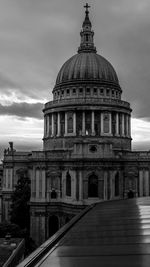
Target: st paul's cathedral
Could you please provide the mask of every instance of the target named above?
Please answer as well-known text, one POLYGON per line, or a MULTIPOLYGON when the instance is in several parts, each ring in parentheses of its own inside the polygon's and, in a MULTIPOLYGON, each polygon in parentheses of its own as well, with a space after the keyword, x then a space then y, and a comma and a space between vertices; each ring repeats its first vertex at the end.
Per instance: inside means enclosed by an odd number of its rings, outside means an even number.
POLYGON ((3 164, 4 171, 2 191, 2 220, 9 220, 9 213, 11 205, 11 195, 14 189, 18 179, 22 175, 29 175, 31 182, 30 215, 30 235, 39 246, 42 243, 75 215, 88 205, 102 201, 123 199, 131 197, 150 196, 150 152, 146 151, 142 152, 135 152, 131 150, 131 112, 130 103, 122 100, 122 92, 117 75, 112 65, 102 56, 98 54, 94 42, 94 34, 89 16, 89 7, 86 3, 85 16, 80 34, 81 40, 77 53, 67 60, 60 69, 52 92, 53 96, 53 100, 46 103, 43 110, 44 118, 44 126, 43 151, 20 152, 13 149, 13 143, 10 143, 10 148, 5 150, 3 164))

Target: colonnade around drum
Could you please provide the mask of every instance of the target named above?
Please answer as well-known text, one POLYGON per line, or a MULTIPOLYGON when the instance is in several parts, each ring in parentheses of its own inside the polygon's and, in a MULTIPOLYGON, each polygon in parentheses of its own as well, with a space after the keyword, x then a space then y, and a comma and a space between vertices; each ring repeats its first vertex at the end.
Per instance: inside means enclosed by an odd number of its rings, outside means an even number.
POLYGON ((50 137, 73 136, 98 136, 103 135, 114 136, 130 137, 131 135, 130 114, 121 112, 117 112, 113 111, 111 112, 101 111, 88 110, 84 111, 66 111, 56 112, 50 113, 45 115, 44 120, 44 137, 50 137))

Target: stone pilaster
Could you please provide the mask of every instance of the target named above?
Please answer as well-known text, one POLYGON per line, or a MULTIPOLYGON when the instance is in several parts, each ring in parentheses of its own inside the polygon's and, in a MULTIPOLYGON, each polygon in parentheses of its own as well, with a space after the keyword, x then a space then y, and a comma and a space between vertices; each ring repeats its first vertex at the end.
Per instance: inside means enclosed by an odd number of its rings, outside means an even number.
POLYGON ((83 110, 82 117, 82 135, 85 136, 85 112, 83 110))
POLYGON ((59 138, 60 134, 60 112, 58 112, 57 115, 57 135, 59 138))
POLYGON ((116 134, 118 137, 119 133, 119 116, 117 112, 116 114, 116 134))
POLYGON ((52 138, 54 135, 54 114, 52 112, 52 138))
POLYGON ((73 134, 76 135, 76 112, 74 112, 73 115, 73 134))
POLYGON ((122 112, 122 136, 126 135, 125 134, 124 123, 124 114, 122 112))
POLYGON ((104 133, 104 124, 103 117, 103 113, 101 111, 101 135, 105 134, 104 133))
POLYGON ((68 127, 67 122, 67 112, 65 112, 65 134, 66 136, 68 131, 67 130, 68 127))
POLYGON ((95 115, 93 110, 92 112, 92 123, 91 127, 92 131, 92 136, 95 136, 95 115))

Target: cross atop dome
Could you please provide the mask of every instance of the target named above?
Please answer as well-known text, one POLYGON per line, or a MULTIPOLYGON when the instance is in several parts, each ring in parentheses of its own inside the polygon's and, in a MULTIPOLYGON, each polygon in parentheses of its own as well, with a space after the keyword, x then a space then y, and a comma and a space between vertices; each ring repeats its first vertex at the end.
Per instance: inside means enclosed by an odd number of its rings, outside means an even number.
POLYGON ((86 5, 83 7, 86 9, 85 13, 88 14, 89 12, 88 8, 90 8, 90 7, 87 2, 86 5))
POLYGON ((79 54, 81 52, 96 52, 96 49, 94 45, 93 39, 94 33, 91 28, 92 28, 92 26, 91 22, 89 18, 89 9, 90 7, 87 2, 84 6, 85 10, 85 18, 82 25, 82 31, 80 32, 81 38, 81 42, 80 46, 78 50, 79 54))

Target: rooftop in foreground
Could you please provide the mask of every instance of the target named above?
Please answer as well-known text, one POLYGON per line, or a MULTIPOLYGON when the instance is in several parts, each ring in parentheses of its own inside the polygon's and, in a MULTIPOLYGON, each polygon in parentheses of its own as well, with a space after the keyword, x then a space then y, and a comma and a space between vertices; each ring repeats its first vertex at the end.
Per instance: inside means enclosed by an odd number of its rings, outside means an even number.
MULTIPOLYGON (((24 262, 22 266, 35 266, 46 267, 51 266, 55 267, 90 266, 95 267, 99 266, 103 267, 112 266, 126 267, 130 266, 146 267, 150 267, 150 198, 140 198, 136 199, 104 202, 94 205, 87 210, 82 212, 82 215, 78 216, 73 222, 69 222, 70 226, 68 228, 64 228, 65 235, 57 240, 59 241, 51 247, 51 249, 44 254, 44 243, 42 250, 43 255, 41 259, 32 265, 31 257, 24 262)), ((45 243, 45 248, 48 247, 48 242, 52 244, 53 240, 60 234, 61 230, 45 243)), ((36 253, 32 256, 36 259, 36 253)), ((41 252, 39 248, 37 255, 41 252)))

